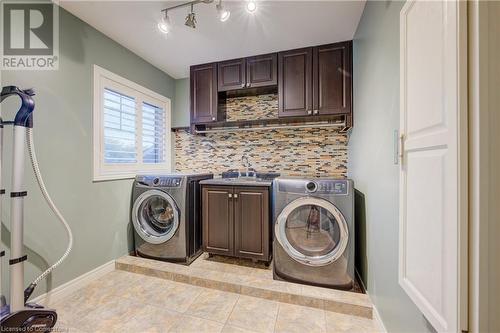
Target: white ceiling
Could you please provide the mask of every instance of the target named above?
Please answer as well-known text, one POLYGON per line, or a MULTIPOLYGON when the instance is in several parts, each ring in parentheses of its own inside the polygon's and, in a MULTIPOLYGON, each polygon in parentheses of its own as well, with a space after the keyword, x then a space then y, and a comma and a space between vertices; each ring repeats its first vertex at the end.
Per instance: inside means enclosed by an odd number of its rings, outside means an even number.
POLYGON ((235 58, 352 39, 364 8, 366 1, 258 1, 258 10, 253 14, 248 14, 244 8, 244 1, 224 1, 223 3, 232 12, 229 20, 221 23, 216 16, 215 4, 199 4, 194 6, 198 24, 195 30, 184 25, 184 19, 188 12, 188 7, 173 10, 169 15, 173 23, 173 30, 167 35, 161 34, 156 27, 161 15, 160 9, 180 3, 168 1, 82 1, 61 0, 61 6, 78 17, 173 77, 180 78, 188 77, 190 65, 235 58))

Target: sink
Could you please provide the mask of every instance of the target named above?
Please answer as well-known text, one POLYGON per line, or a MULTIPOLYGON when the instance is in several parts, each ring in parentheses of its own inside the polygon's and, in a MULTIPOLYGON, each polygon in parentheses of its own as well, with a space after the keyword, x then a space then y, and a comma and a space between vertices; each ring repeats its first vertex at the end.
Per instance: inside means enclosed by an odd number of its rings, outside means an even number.
POLYGON ((228 177, 224 178, 224 176, 221 180, 225 182, 267 182, 272 181, 272 179, 268 179, 253 177, 248 177, 245 176, 241 177, 228 177))
POLYGON ((246 172, 241 172, 234 170, 230 170, 222 173, 222 178, 215 178, 208 180, 204 180, 199 183, 204 184, 220 185, 239 186, 270 186, 275 178, 279 176, 277 173, 251 172, 257 176, 255 177, 250 177, 246 175, 246 172))
POLYGON ((253 170, 248 171, 244 170, 245 171, 233 170, 235 169, 222 172, 222 179, 229 179, 234 181, 238 180, 239 181, 271 181, 275 178, 279 177, 281 174, 274 172, 261 172, 253 170), (247 174, 251 174, 253 176, 248 176, 247 174))

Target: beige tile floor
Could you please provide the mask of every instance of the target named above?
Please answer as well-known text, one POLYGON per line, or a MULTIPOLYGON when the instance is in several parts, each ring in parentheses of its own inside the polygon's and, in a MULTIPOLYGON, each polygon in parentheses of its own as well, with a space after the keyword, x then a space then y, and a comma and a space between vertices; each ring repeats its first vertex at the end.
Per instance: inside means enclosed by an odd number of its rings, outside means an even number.
POLYGON ((184 332, 208 333, 253 332, 377 332, 376 326, 373 320, 305 307, 205 288, 118 270, 110 273, 63 299, 50 305, 58 310, 59 320, 57 328, 59 332, 184 332))

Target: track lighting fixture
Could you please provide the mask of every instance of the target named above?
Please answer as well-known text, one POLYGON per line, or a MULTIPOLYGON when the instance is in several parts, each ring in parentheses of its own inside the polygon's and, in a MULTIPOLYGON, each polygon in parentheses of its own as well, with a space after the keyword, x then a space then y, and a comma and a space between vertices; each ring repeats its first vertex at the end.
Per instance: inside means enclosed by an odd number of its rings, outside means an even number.
POLYGON ((230 11, 224 8, 222 4, 222 0, 219 0, 219 2, 216 7, 218 14, 218 16, 221 22, 224 22, 228 20, 230 16, 230 11))
POLYGON ((171 23, 166 11, 165 11, 163 16, 158 24, 158 28, 160 31, 161 32, 165 34, 168 34, 171 28, 171 23))
POLYGON ((193 3, 191 3, 191 11, 187 16, 186 18, 185 25, 194 29, 196 28, 196 18, 195 14, 193 10, 193 3))
POLYGON ((246 6, 246 8, 247 12, 252 13, 254 13, 256 11, 257 7, 257 5, 255 1, 253 0, 248 0, 246 6))
MULTIPOLYGON (((185 25, 191 28, 195 29, 197 24, 196 17, 194 10, 194 5, 202 3, 203 4, 210 4, 214 2, 214 1, 218 1, 216 7, 218 19, 222 22, 224 22, 228 20, 230 16, 230 11, 222 5, 222 0, 192 0, 192 1, 180 4, 163 9, 162 12, 164 15, 161 20, 158 24, 158 29, 163 33, 167 34, 171 29, 171 24, 167 12, 168 11, 182 7, 190 6, 191 9, 185 20, 185 25)), ((257 5, 256 0, 247 0, 245 6, 247 11, 253 14, 257 9, 257 5)))

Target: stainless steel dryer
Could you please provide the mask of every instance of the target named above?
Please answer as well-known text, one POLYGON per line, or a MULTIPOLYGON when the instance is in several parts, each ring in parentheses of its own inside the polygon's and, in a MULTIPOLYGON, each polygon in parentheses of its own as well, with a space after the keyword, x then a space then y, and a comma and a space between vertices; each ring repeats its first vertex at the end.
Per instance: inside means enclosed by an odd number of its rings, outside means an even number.
POLYGON ((274 180, 273 189, 273 205, 274 215, 273 270, 275 279, 282 279, 300 283, 343 289, 352 289, 354 281, 354 193, 352 181, 343 179, 307 179, 281 178, 274 180))
POLYGON ((135 180, 133 186, 131 217, 134 228, 134 237, 135 251, 138 256, 168 261, 178 261, 190 264, 201 252, 202 241, 201 228, 201 194, 199 181, 212 178, 213 174, 169 174, 160 176, 138 175, 135 180))

